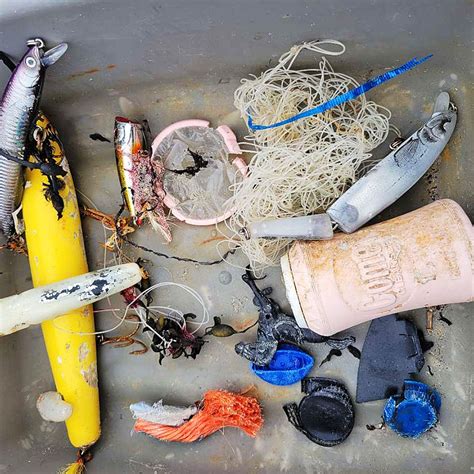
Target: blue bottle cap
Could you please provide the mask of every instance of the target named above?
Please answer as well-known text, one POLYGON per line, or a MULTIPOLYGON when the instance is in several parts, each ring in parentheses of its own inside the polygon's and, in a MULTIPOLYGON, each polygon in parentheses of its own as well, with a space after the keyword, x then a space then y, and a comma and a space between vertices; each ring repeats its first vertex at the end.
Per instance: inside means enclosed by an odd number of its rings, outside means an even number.
POLYGON ((298 347, 286 344, 282 344, 276 352, 268 366, 264 367, 257 366, 253 363, 250 364, 250 368, 258 377, 267 382, 274 385, 285 386, 296 383, 303 379, 310 371, 314 364, 314 359, 308 354, 304 352, 298 347))
POLYGON ((421 382, 413 380, 405 380, 404 385, 404 396, 405 400, 423 400, 430 403, 438 414, 441 406, 441 399, 440 394, 429 386, 421 382))
POLYGON ((385 406, 383 416, 386 425, 398 434, 404 437, 417 438, 430 429, 437 423, 439 411, 441 406, 441 398, 438 392, 429 386, 420 382, 410 380, 406 380, 404 384, 404 390, 402 395, 390 397, 385 406))

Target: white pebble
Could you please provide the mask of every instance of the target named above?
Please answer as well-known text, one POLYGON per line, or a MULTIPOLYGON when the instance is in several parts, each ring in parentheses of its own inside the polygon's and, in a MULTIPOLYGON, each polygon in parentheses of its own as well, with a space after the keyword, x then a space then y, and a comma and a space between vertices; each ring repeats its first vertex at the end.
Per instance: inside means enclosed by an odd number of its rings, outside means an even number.
POLYGON ((60 422, 67 420, 72 414, 72 406, 63 400, 61 395, 58 392, 50 391, 41 394, 38 398, 36 405, 39 413, 42 418, 47 421, 60 422))

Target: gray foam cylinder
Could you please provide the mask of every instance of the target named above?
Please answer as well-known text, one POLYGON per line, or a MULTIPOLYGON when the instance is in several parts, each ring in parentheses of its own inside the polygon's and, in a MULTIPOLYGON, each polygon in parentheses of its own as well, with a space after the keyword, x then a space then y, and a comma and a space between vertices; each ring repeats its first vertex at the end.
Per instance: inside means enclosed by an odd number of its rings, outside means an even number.
POLYGON ((26 328, 31 325, 40 323, 92 303, 119 292, 136 284, 142 279, 139 266, 134 263, 128 263, 81 275, 57 282, 53 284, 32 289, 0 300, 0 335, 7 335, 26 328))

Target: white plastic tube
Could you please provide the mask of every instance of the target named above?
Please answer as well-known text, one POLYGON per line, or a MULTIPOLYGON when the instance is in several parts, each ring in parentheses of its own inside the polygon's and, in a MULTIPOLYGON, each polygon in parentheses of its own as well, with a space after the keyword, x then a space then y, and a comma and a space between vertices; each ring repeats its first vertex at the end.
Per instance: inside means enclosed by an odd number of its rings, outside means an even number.
POLYGON ((246 229, 250 238, 288 238, 302 240, 325 240, 333 238, 332 224, 330 218, 327 214, 316 214, 307 216, 274 219, 250 223, 246 229))
POLYGON ((35 288, 0 300, 0 336, 7 335, 28 327, 33 324, 38 324, 46 320, 51 319, 86 305, 94 303, 106 297, 119 292, 136 284, 142 279, 139 266, 134 263, 128 263, 81 275, 54 283, 50 285, 35 288))

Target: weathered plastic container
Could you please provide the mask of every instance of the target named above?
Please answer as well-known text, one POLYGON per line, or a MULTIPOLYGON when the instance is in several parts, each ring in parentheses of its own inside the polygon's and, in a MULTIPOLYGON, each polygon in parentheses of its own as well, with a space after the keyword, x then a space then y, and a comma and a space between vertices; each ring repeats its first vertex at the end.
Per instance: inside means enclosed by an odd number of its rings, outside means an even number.
MULTIPOLYGON (((472 5, 464 0, 374 1, 297 0, 226 1, 205 0, 107 0, 6 0, 0 3, 0 48, 18 59, 30 37, 42 37, 51 45, 67 40, 71 49, 47 74, 42 107, 61 134, 78 189, 92 199, 102 211, 117 213, 121 200, 112 145, 90 140, 92 132, 113 139, 114 115, 146 116, 155 135, 176 121, 192 118, 210 120, 211 126, 230 125, 241 141, 247 129, 233 106, 233 93, 242 77, 264 70, 297 41, 332 37, 346 43, 347 53, 330 61, 336 69, 363 80, 411 59, 433 53, 433 58, 416 69, 369 93, 369 97, 392 110, 394 123, 408 136, 430 115, 433 101, 441 90, 447 90, 460 110, 455 133, 439 160, 422 181, 379 218, 386 219, 416 209, 438 197, 452 198, 474 218, 472 147, 473 108, 471 78, 472 5)), ((417 441, 401 439, 389 431, 368 431, 365 425, 379 423, 384 401, 356 405, 356 426, 345 444, 329 450, 312 444, 287 422, 281 405, 301 398, 299 386, 273 387, 255 377, 233 348, 239 337, 210 341, 197 359, 165 360, 162 367, 153 352, 140 357, 128 355, 130 348, 98 347, 102 421, 102 436, 87 467, 88 474, 143 473, 275 473, 378 472, 465 473, 474 465, 472 445, 472 304, 448 306, 442 314, 454 323, 450 327, 436 317, 430 339, 435 342, 419 379, 434 386, 443 396, 440 426, 417 441), (165 444, 141 435, 129 436, 133 425, 127 405, 142 400, 189 405, 210 388, 244 389, 254 383, 264 408, 265 424, 256 441, 231 428, 193 445, 165 444)), ((54 388, 40 328, 32 328, 0 339, 0 474, 51 473, 75 459, 63 425, 44 422, 35 409, 37 395, 54 388)), ((151 268, 154 281, 172 280, 192 286, 203 295, 211 313, 241 327, 257 317, 249 290, 240 279, 241 270, 224 265, 203 268, 151 257, 155 265, 151 268)), ((151 230, 143 229, 133 237, 137 242, 164 252, 205 260, 217 258, 215 228, 176 224, 173 243, 165 247, 151 230)), ((0 250, 0 298, 32 287, 27 259, 0 250)), ((339 378, 355 399, 358 360, 347 353, 318 368, 316 363, 310 375, 339 378)), ((103 265, 103 232, 99 223, 83 221, 90 269, 103 265)), ((173 304, 186 312, 200 309, 180 292, 161 290, 154 297, 164 304, 173 304)), ((266 283, 274 287, 274 298, 289 310, 279 268, 268 272, 266 283)), ((95 320, 99 329, 111 328, 117 321, 110 313, 98 313, 95 320)), ((319 362, 328 354, 326 345, 305 346, 319 362)), ((367 323, 347 332, 357 337, 356 347, 362 348, 367 323)), ((306 66, 320 58, 306 52, 297 63, 306 66)), ((424 327, 424 311, 410 312, 419 327, 424 327)), ((2 90, 10 73, 0 64, 0 83, 2 90)), ((377 150, 378 158, 388 153, 389 141, 377 150)), ((231 257, 238 266, 247 264, 239 254, 231 257)), ((248 342, 254 339, 253 331, 240 336, 248 342)), ((113 298, 110 305, 121 305, 121 300, 113 298)))
POLYGON ((321 335, 329 336, 376 318, 404 311, 453 303, 470 302, 474 300, 474 231, 471 222, 458 204, 451 200, 443 199, 401 216, 362 229, 352 234, 338 233, 333 239, 325 241, 297 241, 281 260, 282 271, 288 298, 294 315, 300 326, 307 327, 321 335))

